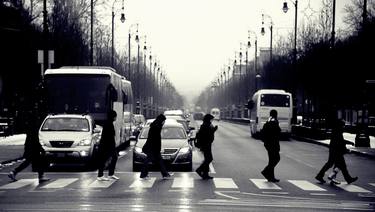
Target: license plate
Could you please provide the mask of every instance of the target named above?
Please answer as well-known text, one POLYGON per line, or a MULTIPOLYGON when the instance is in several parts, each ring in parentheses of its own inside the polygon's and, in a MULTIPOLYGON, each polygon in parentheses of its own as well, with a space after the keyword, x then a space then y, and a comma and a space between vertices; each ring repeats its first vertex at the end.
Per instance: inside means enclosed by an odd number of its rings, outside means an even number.
POLYGON ((168 160, 172 158, 171 157, 170 155, 162 155, 162 159, 168 160))
POLYGON ((56 153, 56 157, 63 158, 61 157, 65 157, 65 153, 56 153))

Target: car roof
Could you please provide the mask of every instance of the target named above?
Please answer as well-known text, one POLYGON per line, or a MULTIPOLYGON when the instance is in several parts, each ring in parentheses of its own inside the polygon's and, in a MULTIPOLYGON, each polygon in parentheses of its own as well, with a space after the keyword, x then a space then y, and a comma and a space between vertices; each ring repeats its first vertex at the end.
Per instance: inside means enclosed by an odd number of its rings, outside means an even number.
MULTIPOLYGON (((177 120, 173 119, 166 119, 164 125, 162 126, 182 126, 183 128, 183 125, 182 124, 177 122, 177 120)), ((148 126, 156 119, 147 119, 146 124, 144 125, 148 126)))
POLYGON ((45 118, 81 118, 92 119, 90 115, 84 114, 86 115, 74 114, 52 114, 50 115, 49 115, 45 118))
POLYGON ((181 110, 166 110, 168 111, 164 111, 164 115, 183 115, 183 111, 181 110))

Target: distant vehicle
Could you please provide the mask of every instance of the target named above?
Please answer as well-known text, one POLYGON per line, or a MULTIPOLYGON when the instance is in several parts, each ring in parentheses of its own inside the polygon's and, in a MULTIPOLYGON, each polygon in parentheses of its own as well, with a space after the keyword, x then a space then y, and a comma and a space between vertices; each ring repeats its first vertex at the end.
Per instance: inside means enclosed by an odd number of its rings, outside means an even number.
POLYGON ((166 110, 168 111, 164 111, 164 115, 167 116, 178 116, 182 118, 186 118, 183 111, 181 110, 166 110))
POLYGON ((210 114, 214 116, 214 120, 216 120, 220 121, 220 109, 218 108, 212 108, 210 112, 210 114))
POLYGON ((203 118, 205 114, 206 113, 200 112, 195 112, 193 115, 194 120, 203 120, 203 118))
POLYGON ((47 69, 44 76, 45 88, 48 112, 52 114, 60 114, 64 113, 71 114, 90 114, 97 125, 103 125, 107 118, 107 111, 113 109, 117 114, 117 118, 114 123, 116 135, 115 138, 116 146, 125 143, 130 143, 130 134, 125 129, 123 121, 123 116, 124 112, 132 112, 133 106, 133 96, 131 83, 122 76, 116 73, 115 69, 108 67, 96 67, 90 66, 86 67, 64 67, 57 69, 47 69))
POLYGON ((134 114, 134 119, 135 127, 133 133, 133 134, 135 137, 136 138, 144 126, 146 122, 144 115, 140 114, 134 114))
POLYGON ((264 123, 268 120, 270 111, 274 108, 278 113, 278 118, 280 127, 283 134, 289 135, 291 132, 291 125, 293 109, 292 97, 291 93, 285 92, 284 90, 270 89, 263 89, 257 91, 253 96, 251 101, 249 102, 250 116, 250 129, 252 137, 256 137, 260 131, 263 127, 264 123))
MULTIPOLYGON (((174 120, 167 119, 164 124, 161 133, 162 143, 162 147, 161 154, 164 161, 167 166, 182 167, 188 171, 192 171, 192 147, 189 143, 188 137, 184 128, 181 124, 174 120)), ((142 148, 146 141, 150 127, 148 124, 142 130, 138 138, 133 151, 133 171, 139 171, 141 167, 146 156, 142 151, 142 148)), ((152 123, 151 119, 148 123, 152 123)))
POLYGON ((88 164, 90 163, 97 150, 97 146, 99 143, 102 128, 100 126, 96 126, 93 119, 90 115, 82 115, 62 114, 60 115, 48 115, 44 120, 39 131, 39 139, 42 146, 45 149, 47 158, 52 162, 64 162, 68 161, 73 162, 78 161, 82 163, 88 164))
POLYGON ((124 116, 123 116, 125 132, 130 135, 130 139, 135 139, 134 135, 136 128, 136 126, 134 118, 134 114, 133 114, 130 112, 124 112, 124 116))

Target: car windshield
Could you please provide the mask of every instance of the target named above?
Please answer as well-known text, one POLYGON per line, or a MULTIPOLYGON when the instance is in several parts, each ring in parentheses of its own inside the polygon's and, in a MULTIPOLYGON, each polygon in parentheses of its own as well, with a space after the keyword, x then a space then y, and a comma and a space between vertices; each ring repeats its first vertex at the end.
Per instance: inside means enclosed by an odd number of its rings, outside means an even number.
POLYGON ((44 123, 42 127, 41 131, 79 131, 88 132, 89 130, 89 123, 87 119, 81 118, 48 118, 44 123))
POLYGON ((143 116, 137 116, 137 114, 134 118, 136 123, 143 123, 145 119, 144 118, 143 116))
MULTIPOLYGON (((183 128, 179 127, 163 127, 163 128, 161 132, 161 138, 164 139, 186 139, 186 135, 183 128)), ((140 138, 145 139, 149 138, 148 137, 148 133, 150 128, 148 127, 143 129, 141 136, 140 134, 140 138)))

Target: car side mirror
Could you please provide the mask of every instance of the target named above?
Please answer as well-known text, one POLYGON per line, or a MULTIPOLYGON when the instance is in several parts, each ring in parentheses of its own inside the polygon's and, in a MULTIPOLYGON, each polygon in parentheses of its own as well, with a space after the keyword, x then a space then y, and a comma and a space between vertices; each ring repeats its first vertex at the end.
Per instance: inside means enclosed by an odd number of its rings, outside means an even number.
POLYGON ((195 130, 195 127, 189 127, 189 129, 190 131, 195 130))
POLYGON ((94 133, 100 133, 102 131, 98 128, 95 128, 93 132, 94 133))

